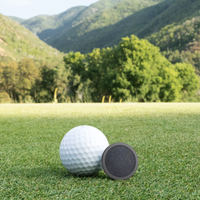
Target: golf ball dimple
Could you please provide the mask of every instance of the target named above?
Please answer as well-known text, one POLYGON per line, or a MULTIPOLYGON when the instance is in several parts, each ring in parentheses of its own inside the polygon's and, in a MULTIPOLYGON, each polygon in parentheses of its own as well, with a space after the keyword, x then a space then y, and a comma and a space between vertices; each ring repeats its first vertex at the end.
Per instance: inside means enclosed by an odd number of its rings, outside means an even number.
POLYGON ((101 131, 94 127, 86 125, 82 125, 84 126, 79 126, 72 129, 68 132, 66 133, 61 142, 60 147, 60 158, 65 168, 70 172, 77 175, 89 175, 94 174, 98 172, 102 169, 101 162, 102 155, 104 151, 109 145, 108 141, 104 134, 101 131))

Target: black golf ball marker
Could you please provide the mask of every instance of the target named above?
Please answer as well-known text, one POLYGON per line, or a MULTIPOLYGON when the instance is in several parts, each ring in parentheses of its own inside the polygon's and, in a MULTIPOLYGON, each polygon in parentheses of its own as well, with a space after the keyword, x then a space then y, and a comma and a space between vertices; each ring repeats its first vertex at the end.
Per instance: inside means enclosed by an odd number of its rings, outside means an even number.
POLYGON ((115 143, 107 147, 102 156, 102 166, 106 174, 111 178, 116 180, 119 179, 124 180, 129 178, 134 174, 137 169, 138 163, 138 159, 137 155, 135 151, 130 145, 123 143, 115 143))

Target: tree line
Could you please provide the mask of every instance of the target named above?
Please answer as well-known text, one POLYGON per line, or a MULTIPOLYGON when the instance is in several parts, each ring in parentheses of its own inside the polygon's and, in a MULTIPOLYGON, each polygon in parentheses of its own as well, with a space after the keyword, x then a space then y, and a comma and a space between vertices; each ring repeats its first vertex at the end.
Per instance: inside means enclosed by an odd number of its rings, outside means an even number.
POLYGON ((60 101, 66 101, 66 94, 68 83, 68 73, 64 66, 65 65, 60 64, 56 66, 52 66, 48 64, 42 64, 38 67, 31 58, 25 58, 19 62, 11 61, 4 63, 0 61, 0 102, 33 102, 40 103, 51 102, 53 98, 55 87, 58 87, 61 93, 60 97, 60 101))
POLYGON ((160 53, 159 48, 154 46, 144 39, 140 40, 134 35, 122 39, 119 44, 112 48, 94 49, 91 53, 82 54, 79 52, 70 52, 63 57, 64 63, 56 66, 51 66, 43 64, 38 68, 31 59, 24 59, 17 63, 13 61, 4 63, 0 62, 0 100, 18 102, 52 102, 55 88, 58 88, 58 94, 57 96, 58 102, 100 102, 103 96, 109 97, 112 94, 113 101, 118 102, 121 98, 123 101, 164 102, 168 102, 180 100, 184 94, 194 95, 199 87, 199 80, 192 65, 187 63, 180 63, 172 64, 160 53))

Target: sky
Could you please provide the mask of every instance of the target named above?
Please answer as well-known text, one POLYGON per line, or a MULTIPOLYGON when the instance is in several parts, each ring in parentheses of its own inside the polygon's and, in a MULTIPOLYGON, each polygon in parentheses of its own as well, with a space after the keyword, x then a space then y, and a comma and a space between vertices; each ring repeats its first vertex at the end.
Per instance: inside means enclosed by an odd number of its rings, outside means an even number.
POLYGON ((28 19, 35 16, 40 15, 52 15, 61 13, 72 7, 80 6, 88 6, 98 1, 98 0, 48 0, 0 0, 0 13, 7 16, 13 16, 18 17, 24 19, 28 19))

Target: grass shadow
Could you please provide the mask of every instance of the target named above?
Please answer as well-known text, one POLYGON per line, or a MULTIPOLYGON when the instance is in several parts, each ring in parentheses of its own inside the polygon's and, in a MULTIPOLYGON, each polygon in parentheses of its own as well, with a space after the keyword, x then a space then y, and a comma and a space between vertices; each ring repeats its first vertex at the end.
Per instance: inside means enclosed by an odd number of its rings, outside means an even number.
POLYGON ((81 175, 75 175, 67 171, 68 170, 63 167, 55 166, 43 166, 39 167, 27 168, 19 169, 18 167, 16 168, 12 168, 9 173, 9 174, 13 174, 16 177, 24 177, 30 179, 35 178, 37 179, 41 177, 44 178, 67 179, 74 179, 78 178, 79 180, 92 179, 96 179, 101 180, 99 179, 106 180, 110 180, 110 179, 102 170, 97 173, 93 175, 87 175, 89 176, 81 175))

